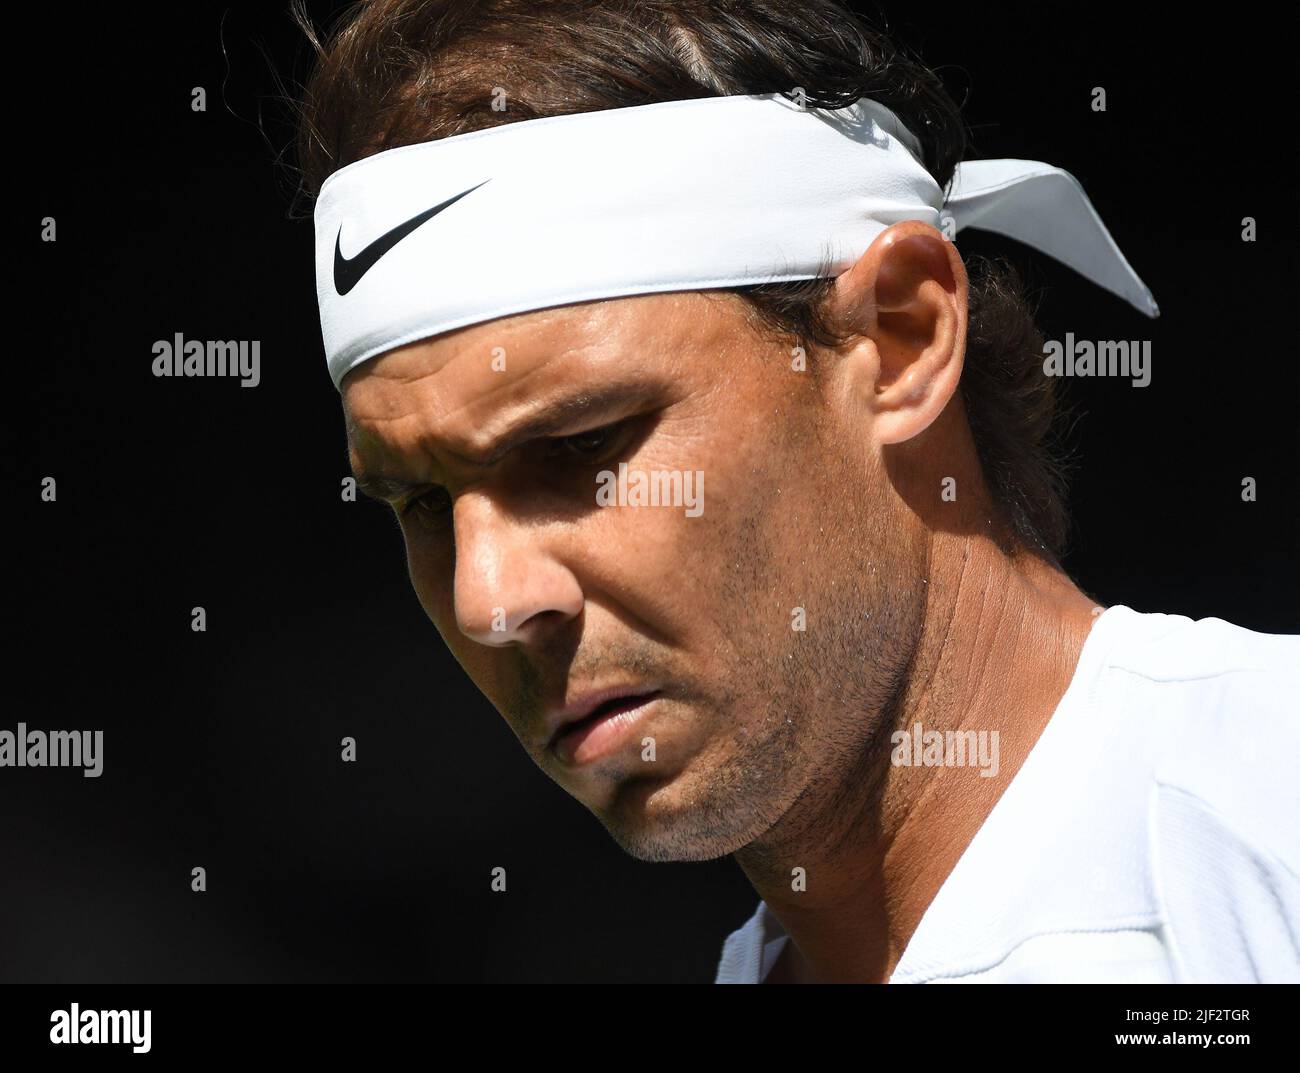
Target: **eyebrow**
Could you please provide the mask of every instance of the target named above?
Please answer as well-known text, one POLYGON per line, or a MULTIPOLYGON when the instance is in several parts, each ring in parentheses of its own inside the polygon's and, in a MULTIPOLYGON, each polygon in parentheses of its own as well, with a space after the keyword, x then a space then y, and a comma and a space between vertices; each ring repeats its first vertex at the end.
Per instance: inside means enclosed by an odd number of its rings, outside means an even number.
POLYGON ((386 502, 399 500, 416 489, 420 484, 381 474, 358 473, 354 466, 353 475, 358 490, 369 498, 386 502))
MULTIPOLYGON (((478 468, 489 467, 523 444, 535 439, 554 435, 582 416, 630 408, 658 394, 661 386, 654 382, 640 381, 632 383, 616 383, 583 389, 548 401, 540 405, 486 446, 470 455, 443 449, 452 457, 478 468)), ((370 498, 386 501, 396 500, 428 485, 428 481, 414 481, 381 472, 358 471, 354 465, 352 471, 358 489, 370 498)))

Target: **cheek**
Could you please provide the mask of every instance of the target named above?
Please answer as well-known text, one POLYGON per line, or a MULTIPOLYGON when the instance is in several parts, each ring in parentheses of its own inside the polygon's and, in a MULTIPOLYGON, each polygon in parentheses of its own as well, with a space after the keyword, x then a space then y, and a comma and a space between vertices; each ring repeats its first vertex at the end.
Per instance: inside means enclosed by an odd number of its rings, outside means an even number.
POLYGON ((454 595, 452 587, 455 561, 454 547, 449 539, 444 542, 432 539, 415 523, 402 521, 402 531, 405 544, 408 575, 415 593, 426 614, 447 641, 451 639, 447 631, 454 630, 454 595))
MULTIPOLYGON (((640 628, 686 650, 701 653, 717 648, 719 630, 727 632, 745 612, 743 605, 765 584, 762 565, 768 557, 771 500, 768 476, 748 454, 685 455, 685 461, 700 468, 691 470, 695 506, 669 507, 611 507, 592 518, 581 557, 584 582, 603 597, 634 612, 640 628)), ((638 460, 638 465, 671 467, 683 464, 681 460, 638 460)))
POLYGON ((436 628, 447 649, 470 678, 496 704, 500 692, 494 685, 499 669, 500 650, 479 644, 462 633, 456 624, 453 586, 455 555, 450 540, 445 542, 430 538, 418 525, 404 523, 402 528, 406 547, 408 573, 416 596, 427 617, 436 628))

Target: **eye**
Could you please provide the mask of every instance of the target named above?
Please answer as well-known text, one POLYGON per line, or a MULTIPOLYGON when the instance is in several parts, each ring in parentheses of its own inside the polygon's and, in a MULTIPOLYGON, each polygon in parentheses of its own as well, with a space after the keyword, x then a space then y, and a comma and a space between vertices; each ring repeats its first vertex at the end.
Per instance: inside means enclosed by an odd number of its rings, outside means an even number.
POLYGON ((595 458, 608 448, 615 435, 621 427, 621 423, 587 430, 568 436, 555 438, 550 441, 545 456, 551 458, 564 454, 585 458, 595 458))
POLYGON ((400 508, 400 514, 404 517, 413 516, 427 526, 435 525, 449 517, 452 501, 446 489, 440 486, 432 486, 425 491, 408 499, 400 508))

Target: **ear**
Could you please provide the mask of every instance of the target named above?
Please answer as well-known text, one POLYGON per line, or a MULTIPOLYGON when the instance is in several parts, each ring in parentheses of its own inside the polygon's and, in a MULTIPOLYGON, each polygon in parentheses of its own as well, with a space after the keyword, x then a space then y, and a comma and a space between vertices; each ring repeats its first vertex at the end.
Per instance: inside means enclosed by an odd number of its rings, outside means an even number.
POLYGON ((871 412, 874 439, 881 444, 897 444, 917 436, 935 421, 957 389, 963 362, 967 324, 968 278, 956 246, 931 226, 916 220, 894 224, 881 233, 855 264, 838 277, 831 301, 831 313, 869 342, 859 387, 871 412))

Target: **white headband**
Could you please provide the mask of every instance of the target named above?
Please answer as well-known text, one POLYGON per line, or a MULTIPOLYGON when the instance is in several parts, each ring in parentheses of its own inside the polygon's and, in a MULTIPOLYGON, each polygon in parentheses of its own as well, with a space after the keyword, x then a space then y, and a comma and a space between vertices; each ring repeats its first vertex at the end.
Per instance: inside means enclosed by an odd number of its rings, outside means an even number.
POLYGON ((1030 160, 978 160, 959 163, 948 199, 919 161, 919 144, 893 112, 868 98, 839 110, 805 109, 780 94, 700 98, 529 120, 380 152, 344 167, 324 182, 315 210, 317 292, 328 367, 336 388, 356 365, 387 350, 466 325, 541 308, 617 296, 812 279, 828 254, 835 275, 851 267, 884 228, 901 220, 921 220, 942 229, 941 210, 952 218, 951 234, 967 226, 999 232, 1051 255, 1154 318, 1159 314, 1153 297, 1121 253, 1076 180, 1064 170, 1030 160))

